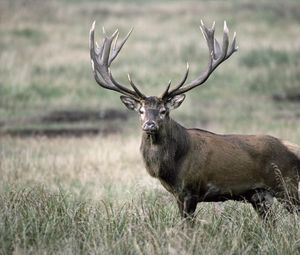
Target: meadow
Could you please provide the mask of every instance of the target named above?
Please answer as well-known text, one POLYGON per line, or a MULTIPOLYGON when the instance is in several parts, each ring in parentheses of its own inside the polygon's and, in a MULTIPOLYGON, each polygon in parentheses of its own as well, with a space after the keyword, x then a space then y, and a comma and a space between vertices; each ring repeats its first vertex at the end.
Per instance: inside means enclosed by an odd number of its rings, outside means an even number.
POLYGON ((111 69, 118 80, 128 84, 127 73, 131 73, 135 82, 148 95, 160 95, 171 78, 175 85, 184 74, 186 62, 190 63, 190 80, 206 67, 208 51, 198 27, 201 19, 209 26, 215 20, 217 39, 222 37, 223 20, 227 21, 231 37, 236 30, 239 51, 215 71, 205 85, 190 92, 182 106, 172 114, 173 118, 186 127, 197 127, 217 133, 268 134, 300 144, 300 71, 300 3, 296 0, 278 1, 264 0, 255 2, 248 0, 236 1, 166 1, 125 0, 111 1, 53 0, 49 1, 27 0, 1 0, 0 5, 0 254, 300 254, 300 220, 298 215, 287 213, 278 202, 274 205, 275 225, 265 224, 260 220, 250 205, 231 201, 223 203, 204 203, 197 206, 195 223, 192 227, 180 218, 174 199, 161 186, 159 182, 147 175, 139 151, 141 133, 138 118, 133 112, 127 112, 119 99, 119 94, 99 88, 92 77, 88 49, 88 35, 91 24, 96 19, 96 37, 99 42, 102 38, 102 25, 109 34, 118 28, 123 36, 134 26, 134 31, 111 69), (85 112, 98 111, 103 114, 114 110, 125 118, 51 123, 43 120, 53 112, 74 110, 85 112), (11 131, 46 130, 83 130, 97 128, 114 132, 101 132, 97 135, 69 136, 13 136, 11 131))

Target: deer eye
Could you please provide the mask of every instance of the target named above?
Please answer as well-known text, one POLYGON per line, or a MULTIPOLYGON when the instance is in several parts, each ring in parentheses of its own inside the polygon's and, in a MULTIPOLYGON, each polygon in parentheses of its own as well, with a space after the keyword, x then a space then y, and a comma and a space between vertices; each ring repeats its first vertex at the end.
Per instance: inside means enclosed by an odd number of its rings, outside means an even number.
POLYGON ((166 114, 166 110, 165 109, 161 109, 163 110, 160 110, 160 114, 162 115, 166 114))
POLYGON ((144 114, 145 112, 146 111, 142 108, 140 108, 139 111, 140 114, 144 114))

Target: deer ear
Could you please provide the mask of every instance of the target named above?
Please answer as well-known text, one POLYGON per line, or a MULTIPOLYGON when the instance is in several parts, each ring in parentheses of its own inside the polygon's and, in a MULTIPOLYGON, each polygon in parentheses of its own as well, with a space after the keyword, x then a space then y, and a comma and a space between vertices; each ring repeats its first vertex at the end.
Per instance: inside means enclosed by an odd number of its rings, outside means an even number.
POLYGON ((140 107, 140 102, 128 96, 122 96, 124 95, 120 96, 120 98, 123 103, 128 109, 138 111, 140 107))
POLYGON ((168 100, 166 104, 167 108, 170 110, 172 110, 178 108, 184 100, 185 98, 185 94, 179 94, 181 95, 177 95, 169 99, 168 100))

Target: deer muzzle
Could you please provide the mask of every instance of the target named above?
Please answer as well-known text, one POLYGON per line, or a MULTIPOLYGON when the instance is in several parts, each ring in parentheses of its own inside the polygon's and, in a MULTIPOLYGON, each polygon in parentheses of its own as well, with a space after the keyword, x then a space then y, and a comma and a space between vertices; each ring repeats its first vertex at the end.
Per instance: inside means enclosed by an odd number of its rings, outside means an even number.
POLYGON ((158 125, 153 121, 146 121, 142 126, 143 131, 144 131, 148 133, 154 133, 158 131, 158 125))

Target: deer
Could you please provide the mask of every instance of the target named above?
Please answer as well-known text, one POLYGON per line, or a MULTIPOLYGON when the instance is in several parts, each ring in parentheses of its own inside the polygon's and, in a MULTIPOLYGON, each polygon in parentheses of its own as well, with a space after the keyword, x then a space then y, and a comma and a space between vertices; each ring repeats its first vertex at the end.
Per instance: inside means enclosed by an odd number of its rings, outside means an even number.
POLYGON ((120 43, 117 42, 119 34, 117 29, 110 37, 104 32, 104 38, 100 47, 94 40, 95 20, 90 30, 89 37, 90 56, 92 69, 95 80, 102 88, 121 93, 120 100, 130 110, 136 111, 139 115, 141 124, 142 136, 140 149, 146 170, 152 177, 157 178, 165 189, 173 195, 177 203, 180 214, 183 218, 194 218, 197 204, 203 202, 221 202, 229 200, 249 202, 261 217, 267 217, 275 199, 283 203, 289 211, 300 208, 300 180, 299 176, 300 162, 300 146, 268 135, 219 134, 196 128, 185 128, 170 117, 170 112, 180 106, 185 98, 185 93, 199 86, 203 85, 218 66, 233 55, 238 49, 235 32, 231 44, 229 40, 229 31, 225 20, 222 45, 215 38, 215 21, 210 29, 201 21, 200 29, 207 44, 209 56, 207 68, 197 77, 188 83, 189 66, 187 62, 185 73, 181 81, 171 89, 171 80, 161 96, 147 96, 140 91, 128 73, 128 80, 131 88, 115 80, 111 71, 111 65, 116 58, 132 32, 132 28, 120 43))

